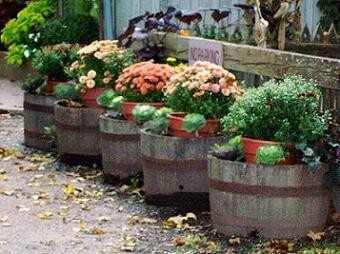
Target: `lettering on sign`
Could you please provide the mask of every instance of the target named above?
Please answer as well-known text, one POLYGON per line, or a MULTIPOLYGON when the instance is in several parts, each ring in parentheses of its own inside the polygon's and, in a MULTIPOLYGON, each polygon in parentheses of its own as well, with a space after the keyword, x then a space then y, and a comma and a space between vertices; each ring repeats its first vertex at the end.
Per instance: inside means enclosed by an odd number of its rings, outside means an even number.
POLYGON ((189 42, 189 51, 188 58, 189 65, 193 65, 196 61, 205 61, 213 63, 222 66, 223 64, 223 48, 222 43, 213 41, 204 41, 197 39, 190 39, 189 42))

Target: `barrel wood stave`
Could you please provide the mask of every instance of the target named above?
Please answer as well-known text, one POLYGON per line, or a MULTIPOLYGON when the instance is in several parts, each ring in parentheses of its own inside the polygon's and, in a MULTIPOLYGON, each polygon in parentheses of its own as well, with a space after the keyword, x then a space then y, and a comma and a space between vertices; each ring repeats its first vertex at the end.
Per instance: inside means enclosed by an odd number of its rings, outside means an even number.
POLYGON ((141 158, 140 151, 140 128, 134 121, 130 121, 114 119, 104 115, 101 116, 99 121, 101 138, 101 144, 102 160, 105 180, 112 183, 121 182, 127 182, 132 177, 142 170, 140 159, 141 158))
POLYGON ((329 197, 329 191, 323 184, 323 175, 325 170, 318 172, 311 172, 305 165, 275 166, 268 166, 227 161, 210 157, 208 162, 209 168, 209 185, 211 213, 214 227, 223 233, 228 234, 240 234, 244 235, 256 229, 266 237, 283 238, 303 237, 310 231, 322 230, 326 222, 327 218, 330 200, 329 197))
POLYGON ((54 117, 53 108, 56 98, 52 96, 47 96, 37 95, 26 93, 24 95, 24 142, 27 147, 29 147, 45 151, 51 149, 51 144, 48 139, 45 138, 44 133, 44 128, 50 126, 54 124, 54 117))

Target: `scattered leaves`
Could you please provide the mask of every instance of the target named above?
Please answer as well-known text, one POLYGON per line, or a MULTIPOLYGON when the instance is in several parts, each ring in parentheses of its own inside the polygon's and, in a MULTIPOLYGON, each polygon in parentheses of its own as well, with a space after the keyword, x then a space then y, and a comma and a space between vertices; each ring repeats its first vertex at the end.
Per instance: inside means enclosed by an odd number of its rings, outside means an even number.
POLYGON ((145 218, 137 216, 129 216, 128 219, 128 224, 130 225, 134 225, 139 223, 140 224, 147 224, 151 225, 152 224, 156 224, 158 220, 150 218, 145 218))
POLYGON ((45 219, 43 220, 50 219, 53 217, 53 213, 49 211, 44 211, 46 212, 42 212, 35 215, 40 219, 45 219))
POLYGON ((184 229, 189 227, 197 222, 197 218, 195 214, 193 213, 188 213, 184 216, 182 216, 180 215, 168 218, 167 220, 163 222, 163 227, 167 229, 178 228, 182 229, 183 227, 184 229))
POLYGON ((124 251, 126 251, 133 252, 136 248, 139 242, 137 238, 127 235, 124 235, 123 240, 123 245, 121 246, 121 250, 124 251))
POLYGON ((322 239, 325 235, 325 232, 316 232, 316 233, 312 231, 308 231, 310 232, 307 234, 307 238, 308 237, 315 242, 322 239))

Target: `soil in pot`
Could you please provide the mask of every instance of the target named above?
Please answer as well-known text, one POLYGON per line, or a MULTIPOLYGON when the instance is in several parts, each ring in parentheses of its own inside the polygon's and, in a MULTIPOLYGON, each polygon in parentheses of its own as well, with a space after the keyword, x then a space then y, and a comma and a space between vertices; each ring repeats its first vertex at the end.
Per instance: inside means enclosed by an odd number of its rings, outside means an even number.
POLYGON ((81 93, 80 95, 83 105, 87 108, 94 108, 98 109, 103 108, 98 104, 97 103, 97 99, 105 90, 105 88, 93 88, 91 89, 86 89, 85 93, 81 93))
POLYGON ((169 130, 170 134, 177 137, 190 138, 197 137, 197 134, 201 137, 207 137, 216 136, 216 135, 220 130, 220 122, 216 119, 207 119, 205 126, 198 131, 198 133, 190 132, 184 130, 183 121, 184 121, 185 113, 171 113, 169 116, 169 130))
POLYGON ((133 113, 132 112, 135 107, 141 105, 149 105, 154 107, 158 109, 164 107, 164 103, 158 102, 151 103, 151 102, 140 103, 136 102, 132 102, 126 101, 127 102, 122 102, 121 106, 122 110, 122 113, 126 120, 133 121, 134 119, 133 113))
MULTIPOLYGON (((279 142, 269 141, 254 139, 243 137, 242 136, 243 145, 243 149, 245 157, 247 163, 256 163, 256 157, 257 149, 264 146, 269 145, 278 145, 281 143, 279 142)), ((296 157, 294 153, 294 149, 293 145, 288 144, 287 147, 290 153, 289 154, 284 161, 283 161, 277 164, 281 165, 292 165, 296 163, 296 157)))

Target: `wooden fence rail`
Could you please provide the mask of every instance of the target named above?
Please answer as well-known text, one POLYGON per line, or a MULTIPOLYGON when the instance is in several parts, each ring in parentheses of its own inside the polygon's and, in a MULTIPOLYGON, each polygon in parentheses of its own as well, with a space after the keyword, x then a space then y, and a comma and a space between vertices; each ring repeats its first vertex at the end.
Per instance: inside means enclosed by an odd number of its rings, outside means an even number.
MULTIPOLYGON (((220 42, 223 46, 224 57, 223 66, 226 69, 276 78, 281 79, 284 75, 297 74, 316 80, 323 93, 323 98, 321 108, 323 110, 327 109, 334 110, 338 124, 340 119, 340 59, 320 57, 270 49, 266 49, 252 46, 235 44, 226 42, 220 42)), ((173 56, 179 59, 188 60, 189 43, 190 37, 186 37, 169 34, 165 40, 165 50, 164 54, 168 56, 173 56)), ((205 40, 207 39, 194 38, 197 40, 205 40)))

